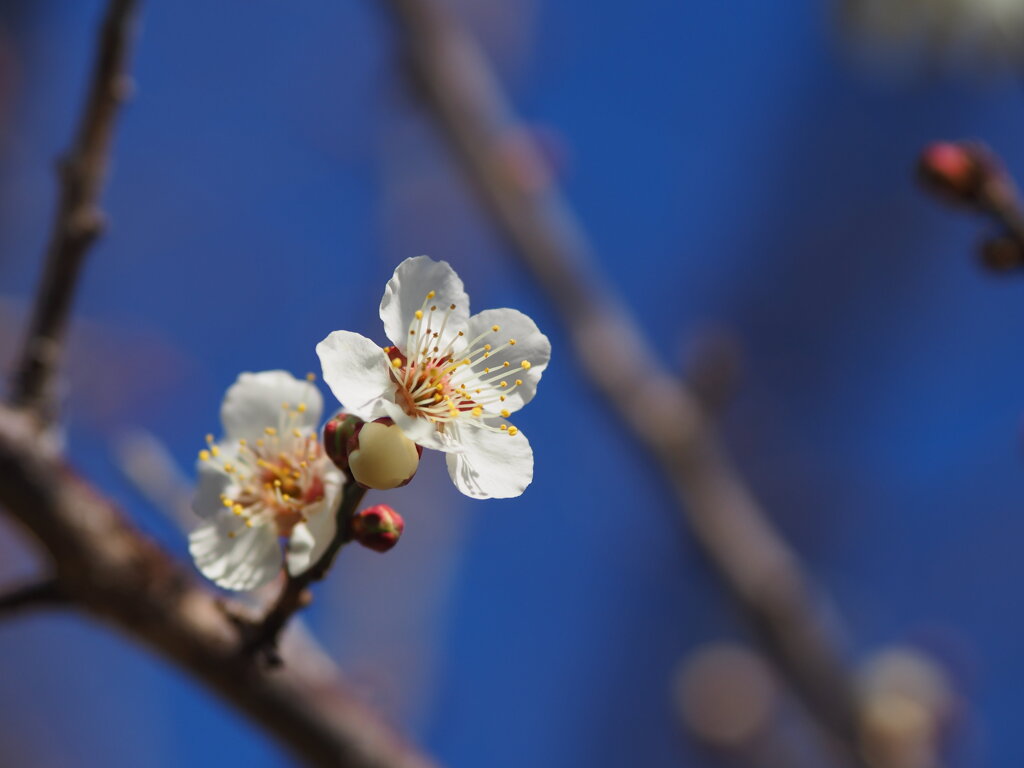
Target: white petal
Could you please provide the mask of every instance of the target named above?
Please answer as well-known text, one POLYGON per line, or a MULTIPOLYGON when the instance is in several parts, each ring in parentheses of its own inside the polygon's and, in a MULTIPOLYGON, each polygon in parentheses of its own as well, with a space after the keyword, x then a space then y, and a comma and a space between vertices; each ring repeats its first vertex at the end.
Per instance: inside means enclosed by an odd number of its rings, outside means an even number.
POLYGON ((345 476, 338 470, 332 467, 324 473, 324 497, 323 501, 306 509, 307 522, 295 525, 288 543, 286 553, 286 561, 288 570, 293 576, 302 573, 319 560, 335 536, 336 528, 336 513, 345 476))
POLYGON ((485 410, 498 414, 503 409, 513 412, 517 411, 534 397, 539 380, 550 359, 551 347, 548 339, 528 316, 514 309, 491 309, 482 312, 470 318, 468 334, 471 339, 489 331, 483 341, 497 348, 512 339, 516 341, 515 346, 509 346, 491 353, 489 357, 474 365, 473 370, 478 376, 482 375, 485 367, 494 370, 501 367, 506 360, 510 363, 508 370, 509 391, 498 393, 506 396, 506 400, 484 405, 485 410), (517 379, 522 380, 523 384, 511 390, 512 383, 517 379), (530 363, 529 369, 524 369, 521 364, 524 360, 530 363), (499 327, 499 332, 489 332, 494 325, 499 327))
POLYGON ((391 378, 389 361, 383 349, 370 340, 356 333, 345 331, 334 331, 316 346, 316 350, 321 362, 324 380, 347 411, 365 420, 371 420, 384 415, 378 401, 384 397, 393 397, 396 386, 391 378))
POLYGON ((413 348, 428 327, 438 333, 445 314, 449 314, 444 333, 434 342, 443 347, 459 330, 465 330, 469 316, 469 299, 465 292, 462 281, 447 262, 433 260, 426 256, 418 256, 404 261, 397 267, 385 290, 380 306, 380 314, 388 338, 403 351, 413 348), (425 316, 421 325, 414 315, 422 308, 425 316), (430 300, 425 298, 432 290, 435 294, 430 300), (410 326, 418 331, 410 336, 410 326), (430 306, 437 306, 436 311, 430 312, 430 306), (454 304, 455 310, 449 309, 454 304))
POLYGON ((226 393, 221 410, 221 418, 227 438, 233 442, 240 439, 255 440, 262 437, 265 427, 282 428, 316 429, 322 412, 322 397, 318 389, 308 381, 297 379, 286 371, 274 370, 255 373, 242 373, 226 393), (292 407, 305 402, 306 408, 304 412, 291 414, 292 421, 284 423, 290 416, 282 407, 282 403, 289 403, 292 407))
MULTIPOLYGON (((198 482, 192 504, 192 509, 199 517, 204 518, 210 517, 219 511, 225 509, 221 499, 222 494, 234 497, 232 489, 235 484, 234 479, 222 470, 220 462, 208 461, 198 461, 198 482)), ((227 448, 222 449, 222 456, 227 448)))
MULTIPOLYGON (((461 425, 457 429, 457 438, 464 451, 460 453, 449 453, 446 458, 450 477, 460 492, 474 498, 508 498, 520 496, 533 479, 533 454, 529 442, 521 432, 514 435, 461 425)), ((502 423, 497 420, 488 420, 494 424, 502 423)))
POLYGON ((425 418, 410 416, 399 406, 393 402, 382 401, 383 415, 389 416, 408 438, 417 444, 425 448, 447 452, 461 450, 452 440, 447 432, 443 433, 438 430, 437 424, 425 418))
POLYGON ((240 591, 252 590, 268 583, 281 571, 282 555, 275 527, 270 524, 247 527, 242 519, 224 508, 220 513, 200 524, 189 537, 189 549, 197 567, 205 576, 223 588, 240 591), (235 532, 235 537, 230 537, 229 532, 235 532))

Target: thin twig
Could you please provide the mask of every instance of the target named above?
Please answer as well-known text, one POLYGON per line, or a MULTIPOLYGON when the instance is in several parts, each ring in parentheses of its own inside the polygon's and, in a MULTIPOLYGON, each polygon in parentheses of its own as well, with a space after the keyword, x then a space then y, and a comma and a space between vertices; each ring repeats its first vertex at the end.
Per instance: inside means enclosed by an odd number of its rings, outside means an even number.
POLYGON ((307 605, 312 599, 307 588, 314 582, 320 580, 325 576, 339 551, 351 538, 350 521, 367 490, 355 484, 350 475, 336 517, 337 523, 335 535, 327 549, 314 565, 299 575, 293 576, 289 574, 280 595, 265 616, 257 624, 245 625, 247 638, 242 651, 248 655, 259 653, 273 666, 279 665, 281 661, 277 653, 277 647, 279 636, 293 615, 307 605))
POLYGON ((679 499, 693 533, 738 606, 756 630, 770 656, 826 733, 830 734, 838 759, 861 766, 856 747, 855 703, 847 673, 822 606, 822 596, 752 496, 722 448, 713 420, 675 376, 663 368, 654 350, 616 296, 596 276, 595 260, 582 230, 557 189, 521 172, 521 167, 544 167, 544 160, 520 138, 525 134, 478 46, 438 2, 427 0, 385 0, 400 28, 411 73, 429 109, 499 227, 560 312, 584 369, 637 439, 658 459, 679 499), (517 152, 507 151, 514 140, 517 152))
POLYGON ((14 588, 0 595, 0 617, 5 618, 26 611, 46 607, 50 607, 67 603, 66 597, 55 579, 48 579, 14 588))
POLYGON ((135 529, 112 504, 59 462, 36 437, 35 425, 29 415, 0 406, 0 505, 32 534, 51 558, 58 587, 75 608, 114 626, 183 669, 311 765, 334 768, 428 768, 432 763, 408 747, 395 733, 357 703, 336 680, 326 679, 297 660, 275 670, 264 669, 242 653, 245 636, 223 609, 221 598, 135 529))
POLYGON ((51 419, 54 411, 55 374, 61 357, 70 311, 86 253, 103 229, 103 216, 99 206, 117 114, 130 89, 130 81, 126 70, 134 23, 137 0, 110 0, 100 33, 98 53, 86 102, 72 147, 59 164, 60 198, 46 254, 46 260, 26 338, 13 378, 11 398, 13 404, 34 411, 42 424, 51 419))

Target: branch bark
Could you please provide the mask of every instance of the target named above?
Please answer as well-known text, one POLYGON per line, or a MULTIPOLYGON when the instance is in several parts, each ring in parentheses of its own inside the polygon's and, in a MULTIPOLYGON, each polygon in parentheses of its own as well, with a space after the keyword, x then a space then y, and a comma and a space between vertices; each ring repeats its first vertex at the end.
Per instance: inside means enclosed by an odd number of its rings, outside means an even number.
POLYGON ((138 0, 110 0, 101 29, 98 51, 86 102, 71 149, 59 163, 60 198, 46 254, 45 264, 26 338, 13 378, 11 399, 14 404, 35 412, 41 424, 53 417, 54 380, 61 356, 72 303, 86 254, 102 230, 104 220, 99 205, 108 164, 113 131, 119 108, 131 89, 127 68, 138 0))
POLYGON ((425 104, 497 225, 559 312, 585 371, 638 441, 659 461, 696 539, 735 602, 786 679, 831 740, 839 761, 862 766, 858 753, 853 692, 830 622, 826 620, 821 594, 751 494, 722 447, 713 419, 677 377, 665 369, 621 302, 597 276, 593 254, 582 229, 558 190, 540 174, 523 174, 523 168, 544 168, 545 162, 531 146, 480 49, 440 4, 431 0, 384 0, 400 31, 409 70, 425 104))
POLYGON ((29 531, 52 561, 53 579, 0 597, 0 613, 60 600, 123 631, 195 677, 310 765, 337 768, 427 768, 431 763, 401 742, 391 730, 352 699, 335 679, 322 675, 322 666, 291 662, 286 669, 273 671, 261 667, 245 650, 246 633, 220 598, 128 523, 118 510, 63 464, 50 441, 39 439, 39 430, 52 417, 54 380, 73 299, 85 256, 103 226, 98 203, 106 173, 115 118, 129 85, 126 66, 137 0, 110 0, 103 22, 90 90, 73 146, 62 164, 60 201, 30 325, 12 386, 12 407, 0 406, 0 506, 29 531))
POLYGON ((4 618, 26 611, 50 606, 66 604, 67 600, 55 579, 49 579, 28 584, 12 589, 0 596, 0 618, 4 618))
POLYGON ((275 671, 264 668, 243 652, 245 637, 216 594, 198 584, 186 570, 133 528, 118 510, 73 473, 36 438, 35 422, 25 413, 0 406, 0 505, 25 527, 52 557, 56 586, 74 607, 116 628, 171 661, 197 679, 311 765, 327 768, 427 768, 432 764, 409 747, 346 692, 339 683, 308 673, 299 660, 275 671))

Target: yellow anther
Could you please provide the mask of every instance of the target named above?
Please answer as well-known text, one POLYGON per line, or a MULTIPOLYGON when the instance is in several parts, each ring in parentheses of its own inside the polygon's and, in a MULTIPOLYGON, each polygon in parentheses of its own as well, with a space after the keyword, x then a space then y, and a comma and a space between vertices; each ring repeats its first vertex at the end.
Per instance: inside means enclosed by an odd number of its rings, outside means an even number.
POLYGON ((420 310, 416 310, 415 315, 416 319, 422 319, 424 313, 420 310))
POLYGON ((236 470, 232 464, 226 464, 223 466, 223 470, 227 473, 232 473, 236 470))
POLYGON ((236 515, 242 515, 244 512, 244 508, 239 504, 235 504, 232 508, 233 513, 236 515))
POLYGON ((502 409, 500 412, 500 415, 505 418, 508 418, 510 415, 510 411, 506 409, 502 409))
POLYGON ((277 430, 275 428, 271 427, 266 427, 264 430, 265 434, 269 436, 274 436, 277 434, 277 430))
POLYGON ((239 444, 242 448, 247 446, 247 440, 243 438, 239 440, 239 444))
POLYGON ((506 398, 505 397, 504 395, 500 395, 499 398, 501 402, 504 402, 506 398))
POLYGON ((256 444, 259 448, 264 446, 264 440, 262 439, 257 439, 256 444))
POLYGON ((500 330, 500 326, 498 325, 493 325, 491 330, 494 332, 498 332, 500 330))
POLYGON ((302 413, 306 412, 307 408, 307 407, 306 403, 300 403, 296 406, 296 410, 300 413, 302 413))
POLYGON ((515 386, 522 386, 524 380, 518 379, 516 380, 515 381, 515 386))
POLYGON ((510 435, 514 435, 518 433, 518 429, 517 428, 513 426, 508 429, 508 434, 510 435))
POLYGON ((492 347, 490 344, 485 344, 484 346, 484 350, 489 351, 493 348, 492 347))
POLYGON ((525 360, 521 362, 521 367, 525 370, 529 370, 531 367, 531 362, 525 360))
POLYGON ((508 386, 508 382, 503 380, 503 381, 500 382, 499 386, 503 388, 508 386))
POLYGON ((285 500, 289 500, 290 498, 289 494, 286 493, 282 493, 282 499, 285 500))
POLYGON ((316 374, 312 372, 307 372, 306 377, 307 381, 311 381, 309 382, 315 381, 316 377, 316 374))
POLYGON ((220 452, 220 448, 216 445, 212 445, 210 449, 210 451, 214 457, 219 456, 220 452))
POLYGON ((396 369, 401 367, 402 363, 401 359, 396 357, 391 360, 391 364, 393 368, 397 368, 396 369))
MULTIPOLYGON (((308 466, 308 462, 304 461, 300 461, 299 466, 302 468, 307 468, 308 466)), ((296 473, 297 477, 300 473, 296 473)))
POLYGON ((208 444, 213 443, 214 439, 214 437, 212 434, 208 434, 205 436, 205 440, 208 444))
POLYGON ((508 426, 504 424, 503 424, 501 425, 500 426, 500 430, 505 431, 508 429, 508 426))
POLYGON ((234 507, 234 503, 232 500, 222 496, 222 503, 225 507, 230 508, 234 507))
POLYGON ((297 438, 301 437, 301 432, 300 430, 296 428, 297 429, 293 429, 293 436, 297 438))
POLYGON ((478 406, 473 408, 471 412, 474 417, 479 417, 482 415, 483 411, 482 407, 478 406))
POLYGON ((432 397, 434 402, 439 402, 442 400, 442 396, 440 394, 436 394, 432 397))
POLYGON ((508 361, 504 361, 503 363, 503 367, 510 367, 510 362, 508 361))
POLYGON ((209 461, 211 457, 210 451, 204 449, 199 451, 199 459, 203 461, 209 461))
POLYGON ((513 346, 517 343, 515 339, 514 338, 508 340, 508 344, 511 346, 513 346))
POLYGON ((469 365, 471 364, 471 360, 469 358, 465 358, 462 362, 463 365, 469 365))
POLYGON ((432 290, 426 294, 426 298, 428 299, 432 299, 436 296, 436 292, 432 290))
POLYGON ((254 525, 254 521, 250 518, 249 518, 245 520, 245 525, 251 529, 254 525))
POLYGON ((281 487, 282 483, 280 479, 275 479, 272 484, 276 487, 281 487))
POLYGON ((489 367, 485 367, 484 370, 484 372, 485 374, 490 372, 491 369, 489 367))
POLYGON ((490 355, 490 353, 488 352, 484 352, 483 356, 484 358, 488 358, 490 355))

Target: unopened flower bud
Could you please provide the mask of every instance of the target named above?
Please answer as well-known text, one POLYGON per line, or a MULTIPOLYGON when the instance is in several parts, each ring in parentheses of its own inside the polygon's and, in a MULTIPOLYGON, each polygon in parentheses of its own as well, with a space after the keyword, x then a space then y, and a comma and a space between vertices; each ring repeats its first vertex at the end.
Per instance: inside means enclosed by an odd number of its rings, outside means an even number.
POLYGON ((354 516, 351 522, 352 538, 364 546, 378 552, 384 552, 390 550, 398 541, 404 529, 404 522, 401 516, 389 505, 379 504, 360 511, 354 516))
POLYGON ((348 414, 341 413, 329 422, 324 429, 324 440, 325 450, 335 464, 350 473, 355 481, 363 487, 381 490, 386 490, 406 485, 416 474, 423 449, 411 441, 391 419, 386 417, 368 423, 348 414))
POLYGON ((1012 237, 1004 235, 987 239, 982 244, 980 252, 980 260, 983 266, 993 272, 1002 273, 1018 270, 1024 268, 1024 248, 1018 240, 1012 237))
POLYGON ((1011 186, 998 160, 983 145, 967 142, 936 142, 925 148, 920 157, 918 169, 922 181, 932 190, 952 203, 983 208, 1001 204, 1012 195, 1011 186))

